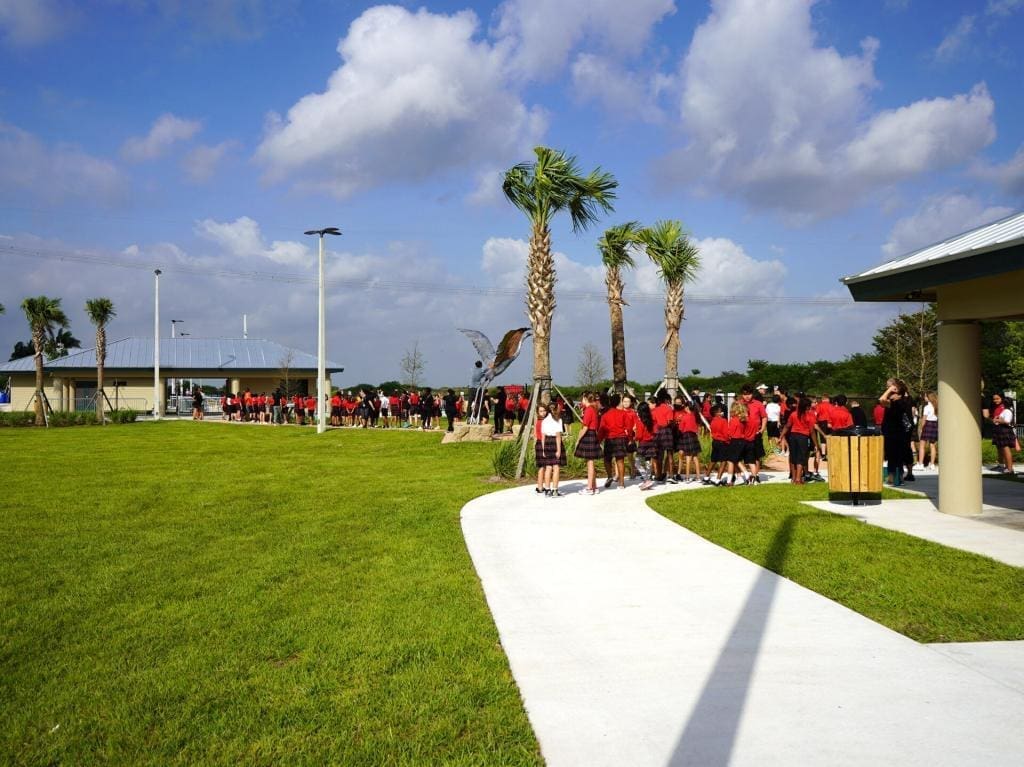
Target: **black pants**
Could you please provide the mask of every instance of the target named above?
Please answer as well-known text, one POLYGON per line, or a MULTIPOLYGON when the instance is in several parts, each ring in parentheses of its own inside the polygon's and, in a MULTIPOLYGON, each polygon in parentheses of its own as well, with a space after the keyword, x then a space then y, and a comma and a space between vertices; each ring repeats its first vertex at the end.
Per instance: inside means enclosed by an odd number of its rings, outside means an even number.
POLYGON ((454 428, 453 426, 456 415, 456 410, 446 410, 445 414, 448 421, 447 432, 453 432, 454 428))
POLYGON ((495 423, 495 433, 499 434, 504 432, 504 410, 503 405, 498 405, 495 409, 494 421, 495 423))

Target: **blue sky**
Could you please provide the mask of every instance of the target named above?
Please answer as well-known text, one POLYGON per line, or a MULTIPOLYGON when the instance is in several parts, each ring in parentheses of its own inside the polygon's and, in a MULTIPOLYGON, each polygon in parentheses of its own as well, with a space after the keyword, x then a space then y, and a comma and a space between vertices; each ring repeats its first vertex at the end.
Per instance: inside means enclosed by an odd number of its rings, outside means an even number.
MULTIPOLYGON (((397 378, 399 358, 417 340, 425 352, 429 383, 464 379, 474 356, 454 327, 476 327, 493 336, 525 322, 520 289, 528 225, 500 195, 499 175, 540 143, 568 150, 587 168, 600 164, 620 180, 616 210, 592 230, 575 236, 562 221, 553 230, 561 291, 553 344, 555 378, 572 383, 580 347, 589 341, 607 350, 607 311, 595 242, 605 227, 626 220, 682 219, 700 246, 705 265, 692 296, 845 297, 837 278, 1021 209, 1024 184, 1024 64, 1017 43, 1024 31, 1024 0, 931 1, 721 0, 714 2, 547 0, 378 6, 359 3, 0 0, 0 303, 0 350, 28 336, 16 307, 26 295, 61 295, 80 339, 92 338, 80 306, 90 297, 107 294, 119 308, 111 337, 152 332, 152 266, 162 266, 162 314, 198 337, 238 336, 246 312, 251 334, 315 350, 315 245, 301 231, 336 224, 345 236, 330 243, 329 356, 347 367, 347 383, 397 378), (246 279, 224 271, 283 275, 286 279, 246 279), (462 291, 468 286, 501 287, 512 293, 462 291)), ((750 357, 790 360, 837 357, 868 348, 872 333, 896 308, 823 305, 693 303, 687 307, 680 367, 740 370, 750 357)), ((660 378, 662 325, 656 274, 645 263, 627 277, 629 375, 646 381, 660 378)), ((529 377, 526 353, 509 373, 510 381, 529 377)))

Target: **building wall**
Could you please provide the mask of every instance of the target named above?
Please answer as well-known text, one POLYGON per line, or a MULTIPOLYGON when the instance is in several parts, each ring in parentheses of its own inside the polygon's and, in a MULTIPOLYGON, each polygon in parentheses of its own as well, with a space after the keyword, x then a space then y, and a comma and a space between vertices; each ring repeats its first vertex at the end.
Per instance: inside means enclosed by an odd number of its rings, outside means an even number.
POLYGON ((1024 271, 1016 271, 993 277, 975 279, 939 287, 938 292, 937 312, 939 320, 965 320, 1018 319, 1024 317, 1024 271))
MULTIPOLYGON (((131 408, 142 411, 151 411, 153 406, 153 381, 152 372, 106 370, 104 388, 112 405, 131 408), (123 386, 114 387, 115 382, 125 382, 123 386)), ((95 371, 46 371, 44 375, 44 391, 54 411, 61 409, 61 391, 64 391, 64 410, 71 409, 71 400, 79 393, 77 384, 88 387, 89 394, 95 390, 95 371)), ((165 392, 170 378, 214 380, 222 377, 233 386, 237 384, 239 393, 247 387, 254 392, 273 392, 280 384, 279 374, 268 375, 263 371, 247 374, 243 372, 226 377, 222 371, 173 371, 173 375, 162 375, 165 392)), ((34 373, 13 373, 11 377, 11 411, 18 412, 27 409, 34 392, 35 382, 34 373)), ((308 378, 303 372, 295 372, 290 378, 293 383, 303 380, 307 382, 310 392, 315 392, 315 373, 308 378)))

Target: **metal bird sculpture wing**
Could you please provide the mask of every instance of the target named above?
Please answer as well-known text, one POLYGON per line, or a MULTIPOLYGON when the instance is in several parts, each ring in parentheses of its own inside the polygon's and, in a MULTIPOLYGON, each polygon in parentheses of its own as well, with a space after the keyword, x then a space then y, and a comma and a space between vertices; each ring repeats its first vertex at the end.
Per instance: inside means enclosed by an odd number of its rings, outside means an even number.
POLYGON ((470 341, 473 345, 485 366, 489 366, 495 358, 495 351, 493 346, 489 339, 482 333, 476 330, 458 328, 459 332, 463 333, 470 341))
POLYGON ((499 344, 497 352, 494 358, 492 379, 504 372, 520 354, 524 341, 531 333, 530 328, 519 328, 508 331, 503 337, 499 344))

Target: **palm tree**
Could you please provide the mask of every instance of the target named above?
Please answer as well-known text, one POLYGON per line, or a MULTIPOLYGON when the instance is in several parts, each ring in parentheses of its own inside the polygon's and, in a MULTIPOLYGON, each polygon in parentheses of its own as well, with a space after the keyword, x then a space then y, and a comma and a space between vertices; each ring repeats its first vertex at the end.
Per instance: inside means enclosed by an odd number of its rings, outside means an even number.
POLYGON ((616 392, 621 394, 625 391, 627 376, 622 306, 628 305, 623 298, 623 283, 621 273, 622 268, 633 268, 635 265, 631 250, 636 243, 640 227, 637 222, 628 222, 606 230, 598 245, 606 271, 607 300, 609 305, 610 315, 613 376, 613 385, 616 392))
POLYGON ((21 305, 30 326, 34 351, 36 382, 36 390, 34 404, 36 425, 45 425, 43 406, 44 399, 43 388, 43 355, 46 341, 53 338, 57 329, 69 326, 69 320, 60 307, 61 299, 39 296, 34 298, 25 298, 21 305))
POLYGON ((104 369, 106 353, 106 325, 116 314, 112 301, 108 298, 98 298, 86 300, 86 310, 91 322, 96 326, 96 345, 97 379, 96 406, 98 423, 105 423, 103 406, 104 396, 104 369))
POLYGON ((684 315, 684 287, 687 282, 692 282, 700 268, 700 258, 698 250, 690 241, 680 221, 665 220, 641 231, 639 237, 648 255, 659 268, 659 274, 666 286, 665 320, 666 334, 662 347, 665 351, 666 364, 663 385, 673 396, 678 388, 678 355, 680 343, 679 331, 684 315))
POLYGON ((540 400, 546 402, 550 399, 550 327, 555 305, 555 269, 551 248, 550 223, 555 214, 567 209, 571 219, 573 232, 578 233, 594 223, 602 212, 610 212, 618 183, 611 174, 603 172, 598 168, 585 175, 581 173, 576 158, 546 147, 539 146, 534 149, 536 162, 519 164, 505 172, 503 191, 507 199, 528 217, 531 227, 527 268, 527 313, 532 326, 534 341, 533 379, 540 385, 540 400))

